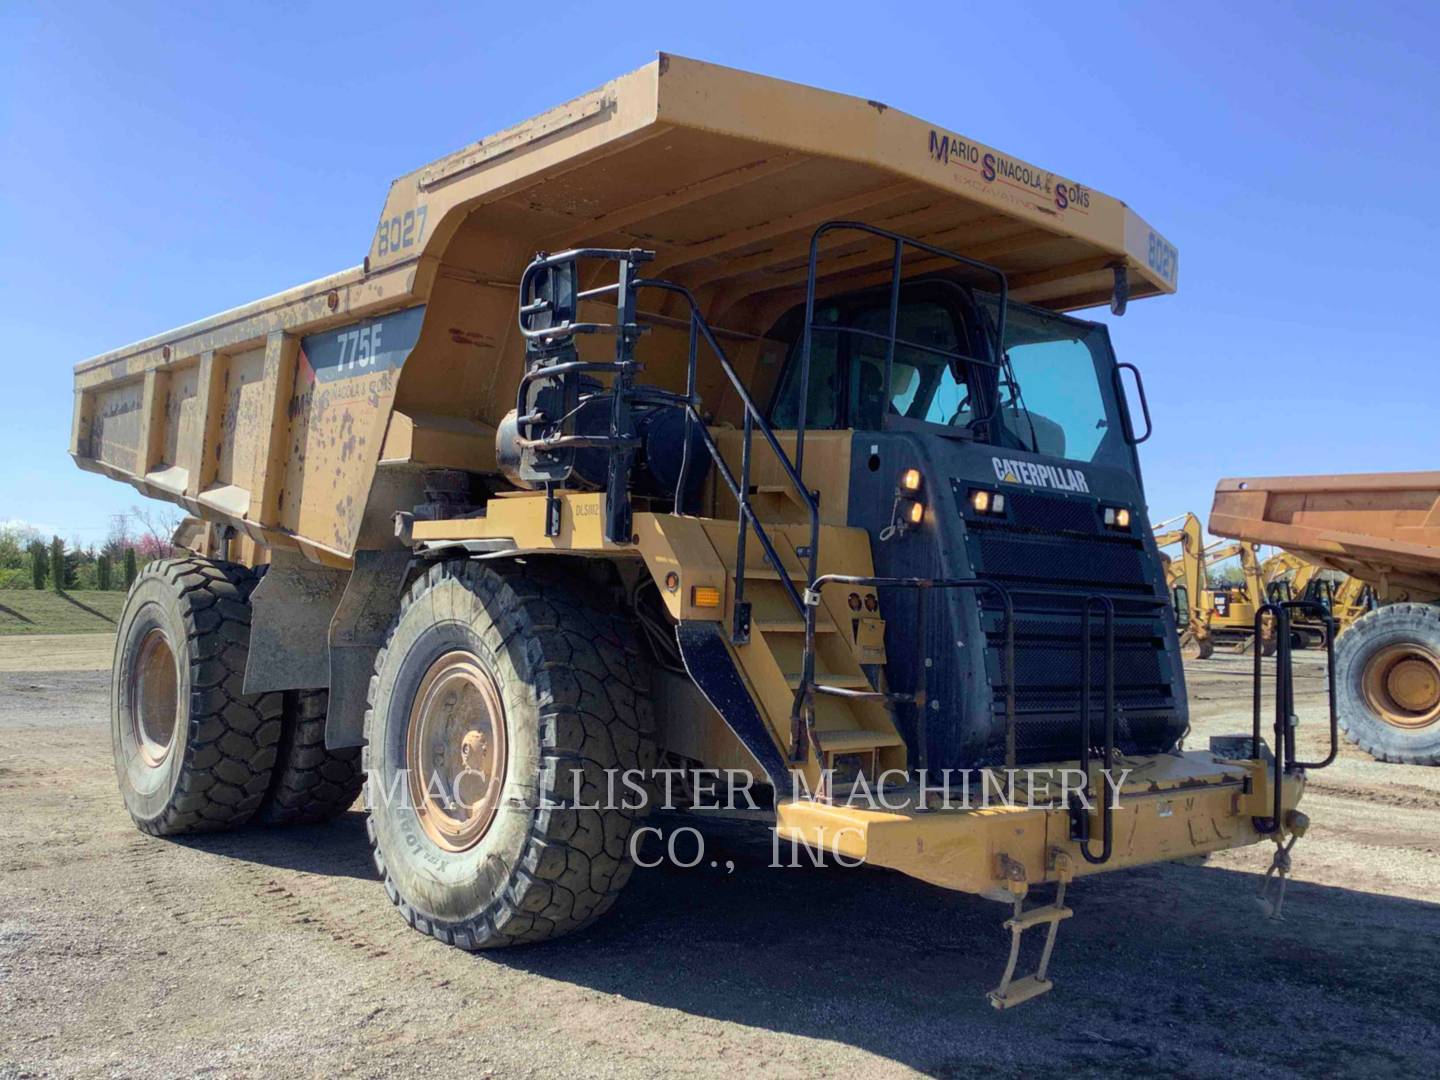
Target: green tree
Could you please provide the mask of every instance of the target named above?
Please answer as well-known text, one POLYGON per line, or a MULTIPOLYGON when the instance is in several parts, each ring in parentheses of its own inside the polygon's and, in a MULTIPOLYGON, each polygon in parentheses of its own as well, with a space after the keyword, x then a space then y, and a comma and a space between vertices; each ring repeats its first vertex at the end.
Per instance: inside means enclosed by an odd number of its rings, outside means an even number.
POLYGON ((110 591, 113 586, 111 561, 108 553, 103 551, 96 556, 96 576, 97 588, 102 591, 110 591))
POLYGON ((125 585, 127 589, 132 586, 138 574, 136 553, 134 547, 126 547, 123 558, 124 564, 124 575, 125 585))
POLYGON ((64 581, 64 589, 71 590, 84 587, 81 576, 86 564, 85 552, 73 547, 65 552, 64 559, 65 570, 64 581))
POLYGON ((50 551, 50 573, 52 589, 57 593, 63 593, 65 589, 66 575, 66 558, 64 542, 58 535, 52 539, 50 551))
POLYGON ((45 589, 48 572, 48 552, 43 542, 36 540, 30 544, 29 549, 33 588, 38 591, 45 589))

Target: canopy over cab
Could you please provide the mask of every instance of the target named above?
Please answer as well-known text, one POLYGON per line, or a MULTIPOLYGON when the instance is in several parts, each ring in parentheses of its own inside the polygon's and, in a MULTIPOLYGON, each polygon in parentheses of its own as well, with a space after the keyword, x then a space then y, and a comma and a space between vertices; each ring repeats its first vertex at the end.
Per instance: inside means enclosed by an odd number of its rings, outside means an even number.
MULTIPOLYGON (((1061 311, 1174 291, 1179 270, 1176 249, 1120 200, 884 105, 663 54, 656 61, 583 96, 394 181, 363 265, 87 361, 77 368, 72 454, 80 466, 130 481, 147 494, 177 502, 207 521, 235 526, 256 543, 298 547, 312 558, 344 564, 357 548, 383 546, 388 514, 407 499, 403 469, 381 499, 383 466, 447 467, 494 473, 494 428, 514 402, 524 349, 515 326, 519 275, 537 251, 586 246, 645 248, 657 253, 646 274, 688 286, 742 373, 763 387, 779 370, 767 331, 803 298, 813 232, 824 221, 848 218, 918 238, 1005 270, 1012 298, 1061 311)), ((833 295, 890 280, 893 247, 876 235, 838 230, 819 238, 819 289, 833 295)), ((678 376, 684 312, 655 297, 642 297, 642 310, 660 331, 646 341, 647 380, 663 383, 678 376)), ((906 257, 904 277, 943 273, 963 280, 967 270, 920 252, 906 257)), ((730 407, 718 371, 700 387, 722 420, 730 407)))

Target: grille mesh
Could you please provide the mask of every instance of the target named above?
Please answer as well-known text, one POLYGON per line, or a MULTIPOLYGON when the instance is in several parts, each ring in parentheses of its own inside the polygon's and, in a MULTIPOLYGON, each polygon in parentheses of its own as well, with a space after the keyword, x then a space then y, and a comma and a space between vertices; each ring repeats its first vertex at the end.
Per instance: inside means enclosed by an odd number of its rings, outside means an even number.
MULTIPOLYGON (((1141 537, 1104 530, 1095 501, 1027 493, 1007 493, 1009 516, 1000 520, 967 513, 967 542, 977 575, 1010 589, 1015 605, 1015 676, 1017 761, 1021 764, 1075 757, 1080 749, 1080 707, 1083 679, 1083 596, 1104 594, 1115 606, 1116 743, 1125 753, 1153 753, 1169 748, 1184 727, 1168 672, 1163 612, 1169 599, 1156 592, 1141 537), (1026 591, 1043 588, 1044 596, 1026 591)), ((1002 760, 1005 692, 1003 616, 992 601, 981 611, 998 736, 986 756, 1002 760)), ((1091 604, 1092 742, 1102 741, 1104 719, 1104 619, 1100 604, 1091 604)))

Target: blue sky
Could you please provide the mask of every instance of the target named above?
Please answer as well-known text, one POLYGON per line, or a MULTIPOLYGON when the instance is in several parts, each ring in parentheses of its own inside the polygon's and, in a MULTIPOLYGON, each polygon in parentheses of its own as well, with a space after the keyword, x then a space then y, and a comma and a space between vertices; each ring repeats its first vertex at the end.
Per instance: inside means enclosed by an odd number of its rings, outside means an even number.
POLYGON ((394 4, 34 5, 11 0, 0 8, 0 304, 5 390, 0 402, 0 520, 23 518, 87 540, 103 537, 108 516, 141 500, 129 487, 78 471, 67 458, 73 363, 117 346, 360 262, 391 178, 670 51, 883 101, 1126 200, 1181 250, 1180 293, 1138 303, 1111 327, 1120 356, 1142 366, 1157 430, 1142 459, 1153 517, 1207 508, 1219 476, 1440 468, 1440 371, 1436 346, 1440 66, 1435 57, 1440 8, 1433 4, 849 4, 398 5, 394 4))

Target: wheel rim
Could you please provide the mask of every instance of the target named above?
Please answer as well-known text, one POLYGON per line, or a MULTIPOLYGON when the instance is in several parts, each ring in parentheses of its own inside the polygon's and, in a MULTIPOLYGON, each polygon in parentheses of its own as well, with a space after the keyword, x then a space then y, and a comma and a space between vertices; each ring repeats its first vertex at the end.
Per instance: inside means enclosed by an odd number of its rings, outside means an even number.
POLYGON ((130 714, 132 734, 142 759, 151 767, 159 766, 168 756, 174 744, 178 721, 178 669, 173 651, 165 634, 160 628, 153 628, 142 639, 130 679, 130 714))
POLYGON ((425 833, 440 847, 453 853, 470 849, 484 836, 497 813, 506 764, 507 750, 503 708, 497 683, 473 654, 457 650, 441 657, 426 671, 411 707, 407 733, 408 785, 412 802, 425 833))
POLYGON ((1368 704, 1387 723, 1400 728, 1411 729, 1426 727, 1440 720, 1440 657, 1417 645, 1401 644, 1382 648, 1367 664, 1363 680, 1364 694, 1368 704))

